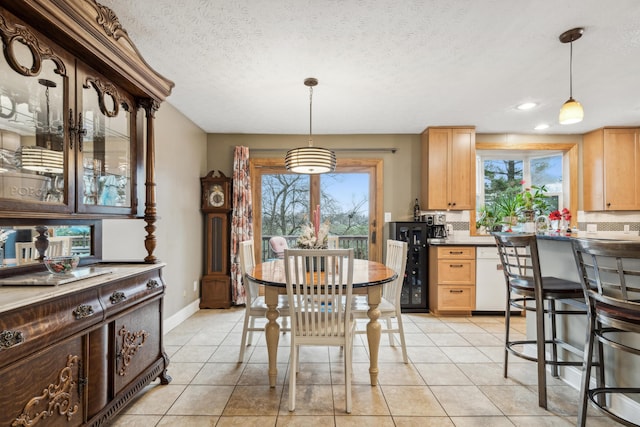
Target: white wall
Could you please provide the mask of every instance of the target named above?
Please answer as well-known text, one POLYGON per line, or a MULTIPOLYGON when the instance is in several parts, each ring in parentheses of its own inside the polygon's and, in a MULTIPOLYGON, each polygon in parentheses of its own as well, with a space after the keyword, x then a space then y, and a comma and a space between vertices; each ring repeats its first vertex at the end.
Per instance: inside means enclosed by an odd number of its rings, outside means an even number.
MULTIPOLYGON (((202 233, 202 215, 200 211, 200 177, 207 174, 207 134, 167 102, 164 102, 156 114, 155 124, 157 204, 158 219, 155 232, 157 243, 154 255, 165 264, 163 276, 167 289, 164 305, 164 319, 176 313, 199 298, 199 282, 202 272, 202 233), (198 281, 198 288, 194 292, 193 281, 198 281)), ((144 245, 146 223, 142 220, 103 220, 103 260, 142 260, 147 254, 144 245)), ((138 184, 144 189, 144 181, 138 184)), ((138 202, 144 205, 144 197, 138 202)))

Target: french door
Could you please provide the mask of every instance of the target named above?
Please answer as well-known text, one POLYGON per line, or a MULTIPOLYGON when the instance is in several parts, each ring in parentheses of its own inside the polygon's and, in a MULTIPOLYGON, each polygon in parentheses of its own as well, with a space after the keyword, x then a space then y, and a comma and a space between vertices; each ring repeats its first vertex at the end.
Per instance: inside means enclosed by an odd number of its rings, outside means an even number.
POLYGON ((330 233, 339 237, 340 247, 353 248, 358 258, 378 261, 382 260, 382 159, 340 159, 335 173, 316 175, 305 175, 290 173, 285 169, 283 159, 270 159, 256 158, 250 160, 250 171, 252 190, 254 238, 256 250, 256 259, 264 260, 269 258, 268 237, 276 235, 284 236, 292 248, 303 224, 307 224, 314 218, 313 210, 320 205, 321 222, 328 222, 330 226, 330 233))

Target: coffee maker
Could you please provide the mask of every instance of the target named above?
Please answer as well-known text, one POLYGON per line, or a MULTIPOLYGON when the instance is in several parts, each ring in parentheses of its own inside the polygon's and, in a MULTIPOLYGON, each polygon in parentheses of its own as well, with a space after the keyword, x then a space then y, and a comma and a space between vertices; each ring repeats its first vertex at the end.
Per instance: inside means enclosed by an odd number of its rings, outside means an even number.
POLYGON ((425 215, 424 214, 424 219, 427 224, 427 237, 432 238, 443 239, 447 237, 446 218, 446 214, 442 213, 430 213, 425 215))

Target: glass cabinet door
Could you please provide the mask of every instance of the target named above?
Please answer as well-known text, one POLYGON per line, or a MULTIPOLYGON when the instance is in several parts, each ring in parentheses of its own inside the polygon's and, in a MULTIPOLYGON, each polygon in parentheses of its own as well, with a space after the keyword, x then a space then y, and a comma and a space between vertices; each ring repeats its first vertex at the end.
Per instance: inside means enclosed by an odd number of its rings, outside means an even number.
MULTIPOLYGON (((15 37, 7 44, 3 43, 4 54, 0 59, 0 201, 0 210, 27 211, 68 212, 74 208, 69 187, 66 183, 69 172, 69 162, 68 137, 65 131, 65 115, 69 90, 67 73, 72 60, 64 61, 55 51, 47 58, 38 51, 32 39, 15 37)), ((11 27, 1 29, 10 35, 11 27)))
POLYGON ((133 197, 134 179, 131 166, 135 164, 135 153, 132 137, 135 133, 135 126, 133 102, 124 92, 95 72, 89 70, 79 73, 78 92, 80 93, 81 115, 79 119, 82 124, 83 134, 80 139, 78 210, 82 212, 103 212, 124 213, 131 212, 134 207, 133 197))

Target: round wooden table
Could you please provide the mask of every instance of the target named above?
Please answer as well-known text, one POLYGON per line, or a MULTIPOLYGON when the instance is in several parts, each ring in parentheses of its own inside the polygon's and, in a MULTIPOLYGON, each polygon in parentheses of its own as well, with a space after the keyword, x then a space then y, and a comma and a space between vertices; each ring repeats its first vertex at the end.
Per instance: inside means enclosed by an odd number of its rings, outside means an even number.
MULTIPOLYGON (((378 321, 380 314, 378 309, 382 296, 382 286, 386 283, 390 282, 397 278, 396 272, 392 269, 379 262, 355 259, 354 263, 353 282, 353 294, 366 294, 369 307, 368 316, 370 320, 367 326, 367 336, 370 358, 370 366, 369 370, 371 385, 377 385, 378 369, 378 355, 381 332, 381 327, 378 321)), ((269 362, 269 381, 271 387, 275 387, 277 375, 277 355, 280 327, 276 320, 279 315, 278 308, 278 294, 286 294, 286 284, 283 260, 274 260, 259 264, 247 273, 249 278, 265 286, 265 302, 268 308, 266 316, 268 320, 265 330, 269 362)))

